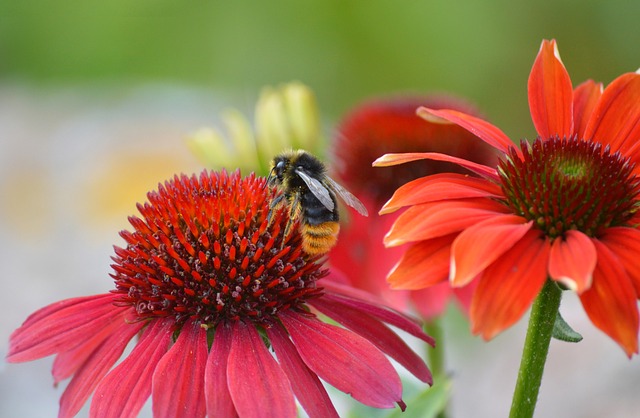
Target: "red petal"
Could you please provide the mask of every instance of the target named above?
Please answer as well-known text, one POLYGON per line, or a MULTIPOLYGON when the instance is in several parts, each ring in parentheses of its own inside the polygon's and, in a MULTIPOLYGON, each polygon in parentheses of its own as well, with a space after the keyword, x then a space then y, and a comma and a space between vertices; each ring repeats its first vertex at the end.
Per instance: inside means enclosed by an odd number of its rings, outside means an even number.
POLYGON ((391 408, 402 401, 402 386, 399 376, 381 351, 364 338, 350 331, 288 311, 279 316, 291 336, 298 352, 308 367, 329 384, 350 395, 355 399, 367 405, 379 408, 391 408))
POLYGON ((103 341, 101 345, 95 348, 91 354, 77 371, 67 386, 60 400, 60 405, 59 418, 68 417, 74 417, 81 409, 93 391, 121 356, 129 342, 140 330, 145 324, 141 322, 133 324, 124 324, 112 331, 111 335, 103 341))
POLYGON ((585 290, 589 288, 591 284, 593 271, 595 267, 597 258, 595 247, 591 239, 579 231, 571 230, 565 234, 565 239, 558 238, 552 243, 549 261, 549 274, 551 278, 566 285, 568 288, 580 294, 585 290))
POLYGON ((521 239, 484 271, 473 296, 470 311, 473 333, 480 333, 487 341, 520 319, 530 306, 542 288, 547 277, 547 267, 550 248, 549 242, 540 238, 540 233, 535 230, 529 230, 521 239))
POLYGON ((215 334, 210 353, 208 357, 205 372, 205 394, 208 416, 232 417, 236 417, 237 415, 229 390, 227 377, 228 361, 233 335, 230 327, 223 323, 221 323, 216 327, 215 334))
POLYGON ((544 40, 532 68, 528 82, 528 94, 530 111, 534 125, 541 138, 546 139, 556 135, 562 138, 571 136, 573 132, 573 93, 571 80, 560 58, 555 40, 544 40))
POLYGON ((580 295, 583 306, 592 323, 608 335, 622 347, 629 357, 633 354, 638 352, 638 310, 635 291, 621 263, 611 251, 602 242, 594 241, 597 253, 597 263, 591 288, 580 295))
POLYGON ((634 228, 620 227, 607 228, 607 230, 601 240, 617 257, 623 265, 633 284, 636 290, 636 294, 640 297, 640 264, 638 261, 638 254, 640 254, 640 230, 634 228))
POLYGON ((453 293, 453 290, 448 282, 442 282, 423 289, 411 291, 410 294, 410 298, 420 317, 426 321, 431 321, 437 318, 443 314, 453 293))
POLYGON ((296 350, 288 335, 279 324, 267 329, 267 334, 272 344, 281 366, 287 375, 298 400, 310 418, 338 417, 338 414, 333 405, 323 385, 317 375, 308 368, 296 350))
POLYGON ((449 273, 449 265, 451 244, 456 235, 453 234, 419 242, 410 246, 396 265, 388 275, 387 280, 392 289, 406 289, 413 290, 420 289, 434 285, 447 280, 449 273))
POLYGON ((384 239, 385 245, 390 247, 412 242, 430 239, 455 233, 480 222, 500 215, 509 209, 502 204, 490 199, 478 198, 480 199, 468 199, 456 201, 441 201, 412 206, 400 215, 384 239))
POLYGON ((474 280, 469 284, 463 287, 459 287, 453 288, 453 293, 458 306, 463 313, 468 317, 469 315, 470 307, 473 295, 478 284, 479 280, 474 280))
POLYGON ((601 97, 603 88, 602 83, 597 83, 591 80, 589 80, 576 87, 573 94, 573 108, 574 130, 578 137, 579 138, 584 138, 586 127, 598 101, 601 97))
POLYGON ((464 230, 454 241, 452 245, 450 277, 453 286, 463 286, 467 284, 485 269, 515 245, 526 233, 531 228, 532 222, 525 222, 523 218, 513 215, 503 215, 494 217, 464 230))
POLYGON ((443 119, 462 127, 481 139, 488 144, 505 153, 513 146, 513 143, 506 134, 494 125, 484 120, 459 111, 446 109, 437 110, 424 107, 420 107, 417 111, 418 116, 432 122, 436 122, 443 119))
POLYGON ((466 176, 454 173, 442 173, 420 178, 409 182, 398 188, 392 197, 383 207, 379 213, 384 214, 394 212, 402 207, 407 206, 443 200, 488 197, 492 198, 503 197, 503 194, 499 186, 484 179, 466 176))
POLYGON ((52 304, 37 311, 28 318, 23 325, 11 334, 7 362, 20 362, 33 360, 69 350, 77 346, 79 342, 88 340, 95 334, 96 330, 108 325, 115 317, 120 318, 119 313, 128 308, 120 308, 113 306, 114 295, 109 294, 70 299, 52 304))
POLYGON ((433 383, 432 377, 428 368, 422 359, 414 353, 411 349, 400 337, 381 322, 367 315, 356 309, 349 307, 326 298, 318 298, 313 301, 313 306, 321 312, 356 333, 373 343, 382 351, 394 359, 414 375, 424 382, 431 384, 433 383))
POLYGON ((206 411, 204 389, 204 380, 205 364, 208 356, 207 333, 197 322, 190 321, 183 326, 175 343, 159 362, 153 375, 152 384, 152 405, 154 418, 165 417, 169 418, 176 417, 205 417, 206 411))
POLYGON ((629 151, 636 145, 640 139, 640 74, 628 73, 620 76, 607 86, 593 112, 585 130, 585 138, 605 144, 610 144, 613 152, 621 150, 625 155, 629 155, 629 151))
POLYGON ((429 152, 427 153, 408 153, 386 154, 374 161, 372 165, 375 167, 384 167, 396 165, 419 160, 428 159, 438 161, 444 161, 453 163, 461 166, 481 176, 490 180, 499 180, 496 170, 493 168, 480 164, 460 158, 438 153, 429 152))
POLYGON ((230 394, 239 416, 245 418, 257 418, 288 417, 295 418, 297 413, 294 399, 289 380, 282 369, 269 352, 262 339, 253 325, 248 325, 240 321, 235 321, 232 329, 233 335, 228 362, 227 376, 230 394))
MULTIPOLYGON (((435 341, 422 330, 420 322, 408 316, 402 314, 380 303, 373 303, 362 299, 358 299, 342 294, 328 292, 322 297, 333 300, 342 304, 359 310, 381 321, 394 326, 424 341, 433 346, 435 345, 435 341)), ((325 283, 324 286, 326 290, 336 289, 335 286, 325 283)), ((311 305, 314 300, 310 300, 311 305)))
POLYGON ((137 345, 127 357, 101 381, 96 390, 91 403, 90 414, 93 417, 107 418, 111 417, 115 418, 136 417, 151 393, 152 385, 152 376, 157 364, 167 351, 171 340, 173 321, 165 319, 156 319, 151 321, 137 345))
MULTIPOLYGON (((340 239, 330 253, 328 261, 332 273, 338 270, 348 279, 347 283, 353 286, 380 296, 393 307, 402 310, 406 307, 407 293, 398 291, 390 292, 386 279, 386 275, 397 262, 404 251, 403 247, 386 248, 383 243, 383 239, 395 220, 397 216, 380 216, 375 213, 368 217, 360 216, 354 211, 350 211, 349 222, 340 228, 340 239)), ((335 274, 331 276, 336 279, 335 274)))

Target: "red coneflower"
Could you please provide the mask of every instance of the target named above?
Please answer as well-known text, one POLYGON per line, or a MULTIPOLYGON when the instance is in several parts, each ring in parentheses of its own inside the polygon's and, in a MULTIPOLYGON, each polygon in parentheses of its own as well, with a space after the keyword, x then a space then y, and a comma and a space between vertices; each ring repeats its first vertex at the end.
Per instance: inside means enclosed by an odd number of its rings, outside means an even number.
POLYGON ((308 258, 302 251, 297 229, 284 240, 282 232, 288 219, 285 211, 279 211, 267 222, 269 204, 274 192, 265 187, 265 178, 204 171, 200 176, 177 176, 147 195, 150 202, 137 206, 142 216, 129 218, 134 230, 121 232, 127 248, 116 247, 112 274, 116 288, 111 293, 65 300, 45 307, 30 316, 11 336, 8 362, 22 362, 57 354, 52 371, 56 382, 72 377, 61 398, 59 417, 74 416, 93 392, 90 414, 96 417, 133 417, 152 394, 154 417, 296 417, 295 397, 311 417, 338 416, 319 378, 372 407, 389 408, 398 404, 404 409, 400 379, 384 353, 392 357, 420 379, 431 384, 431 375, 425 364, 385 323, 391 324, 433 345, 416 323, 371 299, 364 299, 354 290, 320 279, 329 273, 317 258, 308 258), (141 336, 130 354, 115 366, 129 342, 137 335, 141 336), (322 322, 314 311, 328 316, 346 328, 322 322))
POLYGON ((333 148, 336 159, 335 168, 342 182, 360 198, 369 210, 370 217, 351 216, 348 224, 342 228, 341 237, 330 256, 330 262, 349 277, 354 286, 382 296, 400 310, 410 301, 423 318, 430 320, 440 315, 444 310, 451 296, 455 295, 463 310, 467 311, 472 286, 452 290, 446 283, 439 287, 405 292, 390 289, 386 281, 387 272, 401 259, 404 248, 385 248, 382 239, 396 218, 388 216, 380 216, 376 213, 398 187, 407 182, 424 176, 444 171, 463 172, 463 168, 449 162, 421 161, 382 169, 370 166, 377 156, 390 152, 437 152, 450 154, 484 164, 493 165, 497 162, 497 154, 493 148, 482 142, 472 133, 456 125, 435 123, 422 119, 416 115, 416 108, 422 105, 432 108, 451 108, 473 114, 478 113, 473 107, 460 99, 442 94, 422 96, 417 95, 382 97, 363 102, 346 114, 338 128, 333 148))
POLYGON ((577 293, 590 320, 620 345, 629 356, 638 352, 638 309, 636 300, 640 289, 640 232, 637 228, 640 182, 637 176, 640 151, 640 74, 624 73, 602 91, 602 85, 589 80, 573 89, 570 78, 559 56, 554 40, 543 42, 530 74, 528 88, 531 113, 538 137, 530 144, 523 141, 518 149, 503 132, 488 122, 458 111, 421 108, 418 114, 429 120, 455 124, 470 131, 503 153, 497 169, 439 153, 419 153, 382 156, 376 165, 391 165, 425 158, 456 163, 478 174, 480 178, 454 174, 439 174, 418 179, 401 187, 383 209, 384 214, 409 205, 386 236, 386 245, 413 244, 389 279, 393 287, 422 288, 450 279, 452 286, 462 286, 479 277, 479 283, 472 300, 470 315, 473 330, 488 340, 517 321, 529 307, 549 277, 577 293))

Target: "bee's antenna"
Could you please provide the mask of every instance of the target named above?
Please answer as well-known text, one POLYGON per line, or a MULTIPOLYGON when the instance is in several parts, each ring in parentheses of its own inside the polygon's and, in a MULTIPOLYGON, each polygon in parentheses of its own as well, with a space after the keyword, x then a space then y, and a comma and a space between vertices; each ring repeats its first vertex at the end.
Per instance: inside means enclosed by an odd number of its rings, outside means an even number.
POLYGON ((272 167, 270 171, 266 181, 264 185, 263 186, 263 191, 271 181, 272 180, 274 171, 276 167, 274 167, 276 166, 272 167))

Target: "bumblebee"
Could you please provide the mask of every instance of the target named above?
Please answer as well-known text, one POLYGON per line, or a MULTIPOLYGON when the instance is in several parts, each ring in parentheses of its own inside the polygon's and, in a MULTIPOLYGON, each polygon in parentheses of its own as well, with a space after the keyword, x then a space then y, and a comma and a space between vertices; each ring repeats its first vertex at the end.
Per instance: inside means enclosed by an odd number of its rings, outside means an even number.
POLYGON ((303 150, 290 150, 277 155, 271 162, 271 170, 267 180, 268 186, 277 186, 282 190, 282 194, 273 199, 270 205, 270 217, 274 210, 284 205, 288 206, 289 220, 285 228, 284 237, 288 236, 291 227, 296 220, 300 219, 300 230, 302 237, 302 247, 304 252, 312 256, 326 254, 336 243, 339 231, 339 218, 336 195, 348 205, 364 216, 368 216, 367 210, 360 200, 327 175, 325 166, 321 161, 311 154, 303 150))

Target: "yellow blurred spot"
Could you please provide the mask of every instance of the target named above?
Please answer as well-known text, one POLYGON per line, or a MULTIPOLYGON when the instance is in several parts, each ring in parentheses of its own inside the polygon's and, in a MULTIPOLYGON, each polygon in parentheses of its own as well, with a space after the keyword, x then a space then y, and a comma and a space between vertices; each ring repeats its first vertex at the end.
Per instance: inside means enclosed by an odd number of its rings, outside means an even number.
POLYGON ((182 172, 189 175, 193 173, 194 169, 189 162, 175 155, 145 152, 144 154, 131 153, 124 155, 120 153, 108 156, 102 163, 87 179, 86 186, 88 190, 83 195, 85 213, 89 221, 100 224, 105 224, 109 227, 130 228, 127 217, 131 215, 139 215, 135 203, 142 203, 147 201, 146 195, 149 191, 157 190, 158 184, 165 181, 182 172))

